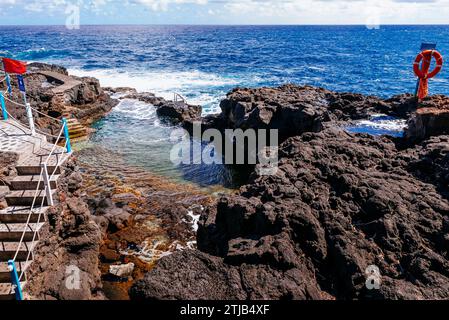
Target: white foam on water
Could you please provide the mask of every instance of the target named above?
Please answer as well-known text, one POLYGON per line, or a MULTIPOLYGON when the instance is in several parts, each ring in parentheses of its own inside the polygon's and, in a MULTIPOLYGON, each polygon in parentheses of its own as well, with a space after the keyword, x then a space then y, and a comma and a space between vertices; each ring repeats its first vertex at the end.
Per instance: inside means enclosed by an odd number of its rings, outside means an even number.
MULTIPOLYGON (((69 73, 81 77, 87 76, 99 79, 102 87, 129 87, 134 88, 139 92, 151 92, 168 100, 172 100, 174 92, 189 96, 188 102, 192 104, 205 105, 219 101, 224 96, 224 92, 218 89, 214 92, 213 88, 218 88, 222 86, 236 86, 241 82, 235 79, 223 77, 215 74, 198 71, 178 71, 180 72, 158 70, 152 71, 137 72, 114 70, 110 69, 106 70, 101 69, 95 70, 69 69, 69 73), (204 93, 204 91, 210 91, 211 89, 214 93, 204 93)), ((217 108, 210 108, 207 113, 217 113, 217 108)))
POLYGON ((152 105, 138 100, 130 99, 122 99, 119 104, 115 107, 114 112, 120 112, 125 114, 130 117, 141 120, 156 120, 156 107, 152 105))
POLYGON ((192 227, 193 231, 197 232, 199 227, 198 225, 199 221, 201 215, 200 214, 196 215, 192 212, 194 211, 189 210, 187 215, 191 217, 192 221, 192 227))
POLYGON ((367 127, 395 132, 399 132, 403 130, 408 126, 406 120, 401 119, 397 119, 387 116, 383 114, 376 114, 371 116, 370 120, 361 120, 356 123, 356 126, 363 127, 367 127))

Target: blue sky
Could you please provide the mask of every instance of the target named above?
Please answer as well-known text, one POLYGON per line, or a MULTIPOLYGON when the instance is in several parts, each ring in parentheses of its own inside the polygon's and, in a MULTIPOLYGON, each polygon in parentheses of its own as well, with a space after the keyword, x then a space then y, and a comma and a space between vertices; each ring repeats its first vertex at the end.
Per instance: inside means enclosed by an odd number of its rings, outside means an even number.
POLYGON ((449 0, 0 0, 0 25, 45 24, 65 24, 68 17, 73 11, 73 5, 79 8, 81 25, 86 24, 368 24, 372 25, 391 24, 449 24, 449 0))

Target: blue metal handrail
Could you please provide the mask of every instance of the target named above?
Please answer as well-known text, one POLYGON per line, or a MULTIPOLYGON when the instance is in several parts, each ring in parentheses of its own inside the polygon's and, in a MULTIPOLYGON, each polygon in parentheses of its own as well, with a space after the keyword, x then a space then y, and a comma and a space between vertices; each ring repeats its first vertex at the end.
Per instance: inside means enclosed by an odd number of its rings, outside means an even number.
POLYGON ((71 153, 72 151, 69 132, 67 121, 66 118, 62 118, 62 121, 64 129, 64 134, 67 146, 67 153, 71 153))
POLYGON ((10 272, 11 276, 12 284, 14 287, 15 299, 20 301, 25 299, 23 299, 23 294, 18 275, 14 260, 9 260, 8 263, 8 268, 10 272))
MULTIPOLYGON (((23 293, 20 281, 24 273, 23 269, 20 278, 16 268, 15 260, 17 256, 18 252, 23 241, 26 228, 25 228, 17 250, 16 254, 13 259, 8 261, 8 269, 10 273, 11 279, 11 284, 12 284, 16 300, 23 300, 23 293)), ((58 143, 63 134, 66 141, 65 146, 67 152, 69 155, 72 151, 69 132, 68 125, 66 118, 62 118, 62 120, 57 120, 62 122, 62 127, 57 138, 54 146, 47 159, 47 163, 58 143)), ((9 114, 6 107, 5 97, 3 92, 0 92, 0 102, 2 111, 3 119, 8 120, 9 114)), ((32 211, 35 203, 36 195, 31 206, 30 214, 28 218, 27 225, 28 226, 32 211)), ((38 189, 42 177, 42 173, 40 174, 38 185, 38 189)), ((18 122, 15 118, 11 116, 11 119, 18 122)), ((56 164, 52 177, 56 171, 56 164)), ((33 237, 33 243, 35 238, 36 232, 33 237)), ((44 199, 43 197, 41 206, 43 205, 44 199)), ((29 256, 28 256, 25 263, 27 263, 29 256)), ((15 103, 14 100, 10 102, 15 103)), ((40 221, 40 215, 39 218, 40 221)))
POLYGON ((2 92, 0 92, 0 100, 2 112, 3 118, 4 120, 8 120, 8 116, 6 108, 5 100, 2 92))

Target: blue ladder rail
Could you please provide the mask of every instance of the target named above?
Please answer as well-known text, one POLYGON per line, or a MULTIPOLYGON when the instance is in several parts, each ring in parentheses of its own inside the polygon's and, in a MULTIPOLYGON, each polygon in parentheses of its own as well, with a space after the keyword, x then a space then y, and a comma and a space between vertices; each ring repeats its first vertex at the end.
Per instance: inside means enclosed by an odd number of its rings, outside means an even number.
POLYGON ((2 112, 3 118, 4 120, 8 120, 8 116, 6 108, 5 100, 2 92, 0 92, 0 100, 2 112))
POLYGON ((16 300, 23 300, 23 294, 22 290, 17 271, 15 264, 16 263, 12 260, 9 260, 8 262, 8 266, 9 272, 10 270, 12 284, 14 287, 15 296, 16 300))

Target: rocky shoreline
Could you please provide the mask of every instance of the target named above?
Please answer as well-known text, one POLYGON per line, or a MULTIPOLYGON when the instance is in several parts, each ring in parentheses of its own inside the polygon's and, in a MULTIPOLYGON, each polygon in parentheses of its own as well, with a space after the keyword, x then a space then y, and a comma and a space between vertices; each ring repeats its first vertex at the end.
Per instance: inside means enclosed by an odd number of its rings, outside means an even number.
MULTIPOLYGON (((138 100, 155 105, 161 118, 189 129, 194 121, 202 121, 205 128, 229 129, 278 129, 280 133, 280 159, 278 172, 271 176, 258 176, 256 168, 245 168, 251 176, 239 191, 216 198, 192 186, 175 184, 137 168, 125 168, 133 172, 125 177, 118 173, 126 167, 104 150, 82 150, 105 158, 106 167, 79 163, 75 156, 68 164, 60 189, 60 201, 49 216, 49 225, 32 270, 29 295, 39 299, 128 299, 128 291, 133 299, 449 299, 449 193, 447 96, 433 96, 418 104, 412 95, 400 95, 386 100, 357 94, 332 92, 321 88, 285 85, 278 88, 234 89, 221 103, 222 114, 201 118, 201 107, 168 101, 149 93, 139 93, 131 88, 101 88, 97 79, 72 77, 81 83, 61 96, 51 91, 59 85, 37 71, 46 70, 67 75, 65 68, 34 63, 26 79, 32 106, 55 118, 68 112, 87 126, 104 116, 119 102, 111 96, 138 100), (403 138, 348 133, 343 128, 353 122, 380 113, 408 120, 408 127, 403 138), (82 272, 82 290, 67 290, 63 285, 65 266, 77 265, 82 272), (379 290, 366 290, 367 268, 373 265, 380 269, 382 283, 379 290), (192 227, 192 217, 199 217, 198 229, 192 227)), ((0 154, 0 181, 7 185, 14 173, 11 169, 13 155, 0 154)), ((50 121, 38 117, 37 123, 40 129, 53 134, 58 130, 50 121)), ((24 111, 11 107, 12 115, 24 121, 24 111)))
POLYGON ((333 93, 323 89, 289 85, 278 88, 236 89, 220 104, 223 111, 219 118, 230 128, 276 128, 281 130, 280 160, 278 174, 271 176, 258 176, 255 169, 247 184, 241 187, 237 194, 223 197, 214 206, 208 207, 201 216, 198 234, 198 250, 177 252, 160 260, 154 269, 131 288, 132 299, 396 299, 449 299, 449 258, 447 249, 449 244, 448 160, 449 142, 445 125, 434 126, 435 121, 446 121, 433 112, 434 120, 428 122, 429 114, 421 112, 423 106, 444 110, 446 98, 441 96, 430 97, 420 105, 410 94, 384 100, 355 94, 333 93), (378 112, 403 118, 410 118, 405 138, 376 137, 365 134, 349 134, 340 127, 349 121, 364 118, 378 112), (372 265, 380 271, 381 283, 379 290, 368 290, 366 284, 372 265))
MULTIPOLYGON (((30 271, 27 292, 29 298, 49 300, 57 299, 70 300, 103 299, 129 299, 127 291, 136 279, 142 278, 160 256, 182 248, 193 247, 195 240, 192 216, 196 217, 203 206, 210 205, 213 199, 198 188, 186 185, 178 185, 138 168, 133 168, 121 161, 116 154, 111 154, 106 150, 87 148, 76 152, 65 168, 65 174, 60 180, 58 205, 52 209, 49 215, 47 228, 41 236, 43 240, 35 253, 35 262, 30 271), (73 266, 80 269, 81 288, 76 290, 70 290, 65 286, 66 270, 73 266), (78 156, 93 153, 97 160, 95 164, 79 161, 78 156), (123 266, 133 266, 123 274, 123 266)), ((54 118, 59 118, 68 113, 82 124, 88 126, 106 115, 120 101, 110 97, 116 93, 126 93, 128 99, 158 98, 150 94, 139 94, 130 88, 102 88, 96 78, 68 76, 79 84, 66 90, 63 94, 57 94, 52 90, 62 85, 53 78, 40 73, 50 71, 67 77, 67 71, 62 67, 37 63, 29 65, 30 72, 25 75, 29 101, 32 107, 54 118)), ((7 187, 16 174, 14 170, 15 154, 2 154, 0 158, 1 167, 0 178, 0 208, 5 205, 3 196, 9 191, 7 187)), ((39 131, 55 135, 61 127, 57 122, 35 112, 35 121, 39 131)), ((7 101, 7 107, 12 116, 26 124, 27 120, 23 110, 7 101)), ((160 97, 159 106, 174 105, 160 97)), ((20 93, 13 91, 13 98, 20 102, 20 93)))

